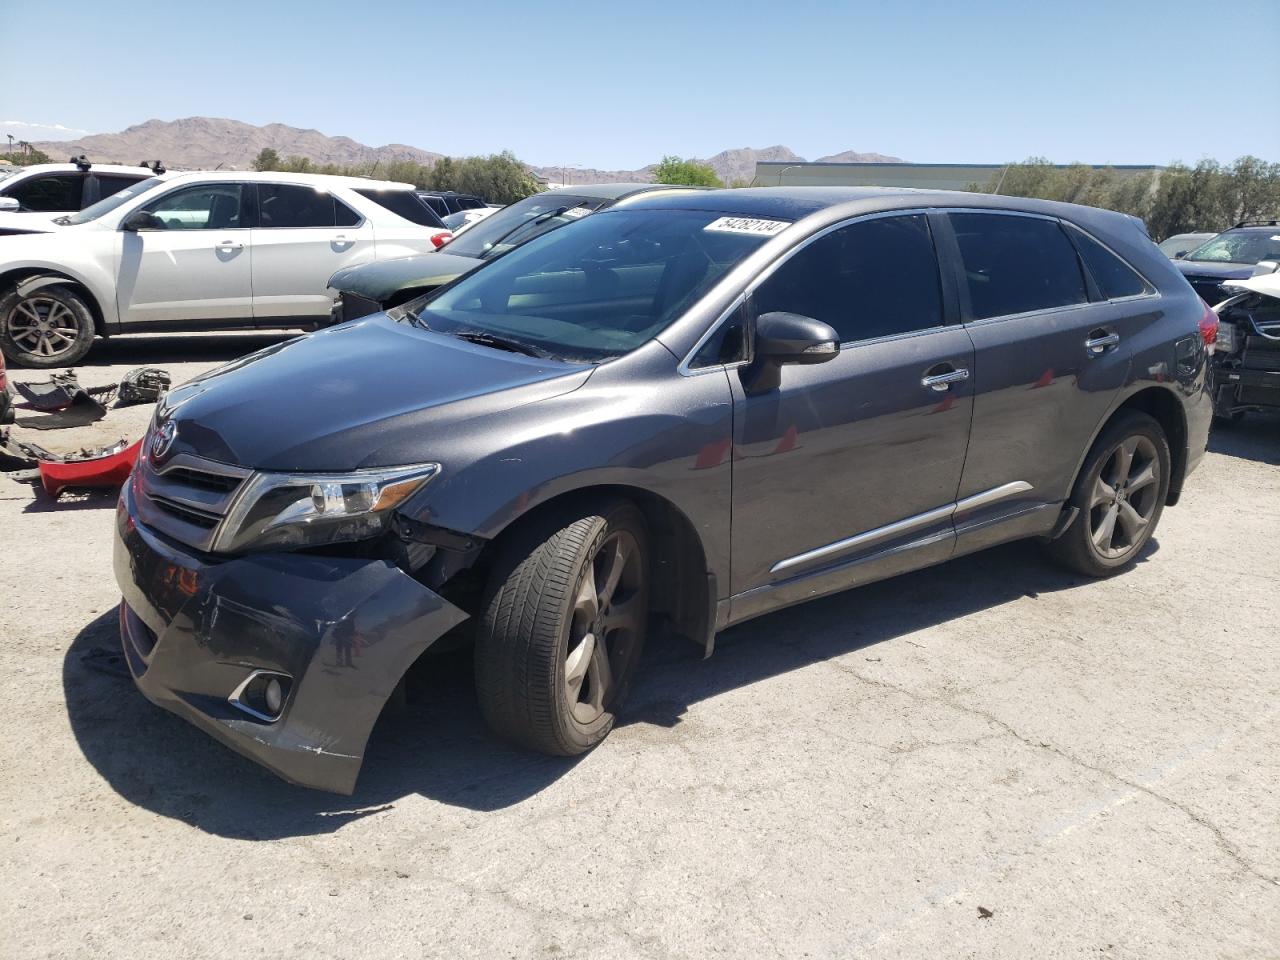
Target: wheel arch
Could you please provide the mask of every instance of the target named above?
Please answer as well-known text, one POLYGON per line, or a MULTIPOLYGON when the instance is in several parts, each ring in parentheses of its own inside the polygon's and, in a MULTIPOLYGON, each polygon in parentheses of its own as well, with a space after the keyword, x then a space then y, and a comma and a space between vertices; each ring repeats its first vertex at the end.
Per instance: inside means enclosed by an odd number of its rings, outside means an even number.
POLYGON ((70 287, 85 300, 93 318, 95 333, 100 336, 108 336, 107 322, 101 305, 97 297, 86 282, 70 273, 55 269, 36 267, 18 267, 0 274, 0 295, 12 289, 24 296, 47 286, 57 285, 70 287))
POLYGON ((1188 457, 1188 426, 1183 404, 1172 390, 1164 386, 1148 385, 1129 394, 1100 422, 1080 456, 1069 490, 1074 491, 1081 470, 1098 437, 1122 412, 1134 410, 1147 414, 1159 423, 1169 442, 1171 461, 1170 481, 1165 504, 1171 506, 1178 502, 1185 477, 1188 457))
MULTIPOLYGON (((718 593, 715 574, 709 570, 702 538, 686 513, 670 500, 649 490, 625 484, 594 484, 562 492, 536 505, 512 520, 481 548, 473 563, 457 576, 474 581, 479 578, 487 579, 495 557, 505 544, 527 525, 540 521, 551 515, 573 513, 576 504, 604 497, 616 497, 632 501, 642 511, 650 539, 651 587, 651 615, 675 634, 696 643, 708 657, 713 649, 718 593)), ((444 596, 451 596, 450 583, 444 583, 440 588, 444 596)))

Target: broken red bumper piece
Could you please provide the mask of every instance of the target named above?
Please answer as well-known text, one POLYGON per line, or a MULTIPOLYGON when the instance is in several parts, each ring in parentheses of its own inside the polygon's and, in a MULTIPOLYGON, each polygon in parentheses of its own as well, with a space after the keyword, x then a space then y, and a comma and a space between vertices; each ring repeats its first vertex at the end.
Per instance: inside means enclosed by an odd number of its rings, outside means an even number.
POLYGON ((40 482, 50 497, 56 499, 66 488, 96 488, 121 486, 130 475, 138 458, 141 441, 136 442, 88 459, 69 459, 61 461, 39 461, 40 482))

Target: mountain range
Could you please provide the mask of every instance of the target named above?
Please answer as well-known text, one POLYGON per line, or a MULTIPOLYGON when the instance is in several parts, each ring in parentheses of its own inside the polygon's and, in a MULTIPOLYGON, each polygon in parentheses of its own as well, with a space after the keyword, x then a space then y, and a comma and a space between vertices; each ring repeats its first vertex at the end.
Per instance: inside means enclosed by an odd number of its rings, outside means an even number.
MULTIPOLYGON (((171 121, 149 120, 116 133, 91 135, 72 141, 41 142, 32 145, 57 160, 82 153, 99 162, 137 163, 159 159, 172 169, 247 169, 262 149, 273 148, 281 157, 304 156, 319 164, 363 165, 380 161, 409 160, 430 165, 444 155, 400 143, 371 147, 346 137, 331 137, 313 129, 304 129, 276 123, 259 126, 223 118, 193 117, 171 121)), ((726 150, 699 161, 710 165, 726 184, 752 181, 757 161, 804 161, 788 147, 779 145, 761 149, 739 148, 726 150)), ((654 164, 633 170, 610 170, 530 166, 535 174, 555 184, 651 180, 654 164)), ((817 159, 842 162, 901 162, 900 158, 878 153, 846 151, 817 159)))

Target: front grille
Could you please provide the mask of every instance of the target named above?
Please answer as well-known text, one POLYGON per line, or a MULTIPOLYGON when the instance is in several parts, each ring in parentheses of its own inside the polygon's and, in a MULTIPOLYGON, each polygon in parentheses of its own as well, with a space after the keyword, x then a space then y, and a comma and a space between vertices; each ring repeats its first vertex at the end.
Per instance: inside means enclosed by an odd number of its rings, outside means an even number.
POLYGON ((207 460, 186 454, 179 454, 157 468, 148 458, 141 461, 137 470, 136 503, 140 522, 172 539, 203 552, 211 551, 217 526, 226 514, 239 490, 251 473, 248 469, 207 460))
POLYGON ((1195 292, 1201 296, 1208 304, 1214 305, 1226 298, 1227 294, 1221 288, 1221 281, 1216 279, 1197 277, 1189 277, 1188 279, 1195 292))
POLYGON ((1280 371, 1280 341, 1256 335, 1248 335, 1245 340, 1242 361, 1241 365, 1247 369, 1269 371, 1280 371))
POLYGON ((1246 385, 1240 387, 1238 395, 1238 402, 1242 404, 1255 404, 1263 406, 1280 406, 1280 383, 1275 389, 1264 386, 1246 385))

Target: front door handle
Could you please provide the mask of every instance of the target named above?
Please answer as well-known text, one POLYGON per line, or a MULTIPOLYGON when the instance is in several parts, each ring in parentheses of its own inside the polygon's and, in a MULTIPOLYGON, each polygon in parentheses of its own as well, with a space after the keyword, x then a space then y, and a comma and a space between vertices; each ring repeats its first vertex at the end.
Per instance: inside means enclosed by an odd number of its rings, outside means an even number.
POLYGON ((242 242, 235 242, 231 240, 222 240, 217 245, 217 249, 226 251, 243 249, 244 245, 242 242))
POLYGON ((1084 344, 1088 353, 1093 358, 1101 355, 1121 341, 1118 333, 1098 329, 1092 332, 1084 344))
POLYGON ((969 370, 965 368, 952 368, 936 373, 931 372, 922 378, 921 385, 937 392, 946 392, 952 383, 962 382, 968 379, 970 375, 969 370))

